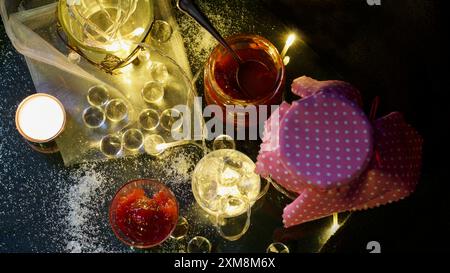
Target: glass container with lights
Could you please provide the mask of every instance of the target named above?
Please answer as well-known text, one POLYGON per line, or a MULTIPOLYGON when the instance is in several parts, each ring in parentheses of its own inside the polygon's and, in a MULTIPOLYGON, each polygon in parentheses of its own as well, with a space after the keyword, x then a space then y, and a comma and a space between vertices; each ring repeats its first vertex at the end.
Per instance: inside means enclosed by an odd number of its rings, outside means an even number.
POLYGON ((194 196, 199 206, 209 214, 219 229, 219 233, 225 238, 232 241, 238 239, 245 233, 249 226, 251 208, 257 200, 263 196, 267 191, 268 185, 262 186, 261 179, 254 171, 256 166, 252 160, 247 156, 239 151, 228 149, 221 149, 210 153, 203 158, 197 165, 194 170, 192 178, 192 188, 194 196), (233 229, 232 234, 224 229, 233 229), (240 221, 239 228, 236 228, 236 223, 240 221))
POLYGON ((231 217, 243 214, 246 210, 245 206, 237 207, 222 207, 221 202, 230 197, 237 197, 240 199, 246 199, 252 206, 259 194, 261 185, 260 178, 254 171, 255 167, 254 162, 244 154, 236 150, 222 149, 210 153, 201 160, 197 165, 194 171, 192 179, 192 188, 196 200, 201 207, 210 214, 218 214, 226 211, 227 215, 231 217))
POLYGON ((91 62, 96 64, 105 70, 110 71, 124 66, 131 62, 139 52, 138 44, 144 41, 150 31, 154 15, 152 0, 99 0, 95 1, 89 0, 59 0, 58 7, 58 19, 60 27, 66 36, 66 41, 70 47, 79 53, 91 62))

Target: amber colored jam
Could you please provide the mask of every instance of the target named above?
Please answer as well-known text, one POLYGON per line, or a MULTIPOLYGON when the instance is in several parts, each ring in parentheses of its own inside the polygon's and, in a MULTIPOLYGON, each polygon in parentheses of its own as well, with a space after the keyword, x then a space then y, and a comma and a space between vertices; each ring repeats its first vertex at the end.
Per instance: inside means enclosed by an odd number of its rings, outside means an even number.
POLYGON ((138 244, 145 245, 155 245, 166 239, 170 234, 176 224, 178 216, 178 208, 176 203, 170 196, 168 192, 162 190, 156 193, 150 198, 146 196, 144 189, 135 189, 128 194, 121 197, 116 208, 116 223, 119 229, 129 238, 138 244))
POLYGON ((238 105, 242 106, 253 105, 257 106, 266 105, 277 105, 281 103, 286 77, 283 61, 277 49, 269 40, 257 35, 238 34, 227 38, 227 41, 242 60, 240 66, 233 56, 233 55, 222 46, 218 45, 212 52, 205 67, 204 78, 205 97, 208 105, 217 105, 221 107, 225 110, 225 105, 238 105))
POLYGON ((266 97, 274 92, 278 77, 278 71, 270 55, 260 48, 245 48, 241 49, 237 49, 236 52, 245 64, 240 66, 231 54, 222 55, 216 60, 214 74, 215 79, 218 85, 226 94, 234 99, 245 100, 258 100, 266 97), (246 90, 241 90, 244 85, 246 90))

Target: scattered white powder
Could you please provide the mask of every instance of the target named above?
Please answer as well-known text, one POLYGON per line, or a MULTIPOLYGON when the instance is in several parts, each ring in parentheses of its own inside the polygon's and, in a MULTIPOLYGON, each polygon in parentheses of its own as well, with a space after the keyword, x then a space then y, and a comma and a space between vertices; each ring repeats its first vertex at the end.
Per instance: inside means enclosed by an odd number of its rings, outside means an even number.
MULTIPOLYGON (((62 235, 64 242, 64 251, 77 253, 84 252, 128 252, 132 250, 120 242, 114 235, 109 225, 109 218, 108 211, 110 203, 116 191, 129 180, 140 178, 154 178, 166 184, 176 194, 180 207, 180 214, 188 219, 191 228, 192 236, 201 235, 212 238, 216 233, 212 226, 208 227, 202 227, 207 224, 195 210, 195 202, 192 194, 190 181, 193 169, 202 156, 202 152, 198 147, 186 146, 169 150, 157 160, 148 156, 111 161, 106 163, 86 164, 81 166, 70 175, 73 184, 67 189, 61 190, 61 197, 60 210, 64 220, 64 231, 62 235)), ((184 252, 186 245, 186 240, 168 240, 161 246, 149 251, 168 252, 184 252)))
MULTIPOLYGON (((12 52, 12 46, 0 43, 3 70, 4 74, 0 81, 5 88, 4 95, 0 100, 0 111, 3 118, 0 127, 0 160, 2 164, 0 168, 0 219, 3 223, 0 232, 0 249, 24 251, 51 252, 131 252, 130 248, 122 244, 114 235, 109 225, 108 208, 115 192, 129 180, 139 178, 155 178, 167 184, 176 195, 180 206, 180 214, 188 219, 189 225, 189 232, 185 239, 180 241, 169 240, 160 247, 149 251, 168 252, 183 252, 190 238, 198 235, 206 237, 212 241, 214 248, 222 240, 203 212, 196 205, 191 190, 190 177, 195 166, 201 157, 201 153, 190 148, 176 148, 166 154, 159 160, 152 159, 148 156, 141 156, 137 158, 116 160, 105 163, 87 164, 68 169, 63 167, 59 159, 44 160, 43 156, 32 151, 22 140, 15 129, 14 120, 15 109, 18 103, 17 90, 29 90, 23 93, 31 94, 33 89, 29 75, 23 72, 26 68, 23 58, 12 52), (24 63, 22 67, 15 65, 20 62, 24 63)), ((254 7, 253 1, 238 1, 223 1, 218 8, 216 1, 199 1, 200 8, 210 16, 211 20, 224 36, 244 32, 257 33, 254 25, 247 23, 256 21, 249 9, 254 7)), ((212 37, 195 22, 186 15, 178 13, 177 18, 194 74, 202 68, 210 53, 217 43, 212 37)), ((259 29, 270 28, 259 25, 259 29)))
MULTIPOLYGON (((191 153, 188 151, 184 151, 181 149, 176 149, 178 150, 168 151, 170 155, 159 162, 163 166, 169 166, 165 170, 168 180, 172 183, 185 183, 190 181, 193 170, 199 158, 199 154, 191 153)), ((201 151, 197 151, 198 153, 201 151)))
MULTIPOLYGON (((109 250, 107 245, 102 242, 102 227, 95 218, 107 216, 107 213, 103 213, 98 209, 104 207, 106 201, 104 197, 106 192, 105 186, 107 185, 105 176, 95 170, 92 164, 91 167, 85 167, 76 171, 71 177, 75 182, 64 195, 62 202, 62 208, 66 213, 65 219, 67 226, 66 235, 68 239, 67 245, 64 251, 77 253, 84 252, 104 252, 109 250)), ((107 223, 108 219, 101 221, 107 223)))

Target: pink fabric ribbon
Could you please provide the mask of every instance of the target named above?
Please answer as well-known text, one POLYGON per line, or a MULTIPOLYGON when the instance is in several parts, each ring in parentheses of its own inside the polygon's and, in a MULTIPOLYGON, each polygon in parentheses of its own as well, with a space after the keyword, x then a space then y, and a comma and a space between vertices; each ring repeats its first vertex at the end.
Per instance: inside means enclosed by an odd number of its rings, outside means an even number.
POLYGON ((421 165, 422 138, 404 119, 400 113, 393 113, 372 123, 361 109, 362 101, 359 91, 348 83, 337 81, 317 81, 307 77, 302 77, 295 80, 292 86, 292 92, 304 98, 291 104, 283 103, 266 123, 265 132, 255 171, 263 177, 270 177, 287 189, 299 194, 298 198, 284 209, 283 222, 288 227, 328 216, 337 212, 366 209, 378 206, 405 198, 413 192, 419 180, 421 165))

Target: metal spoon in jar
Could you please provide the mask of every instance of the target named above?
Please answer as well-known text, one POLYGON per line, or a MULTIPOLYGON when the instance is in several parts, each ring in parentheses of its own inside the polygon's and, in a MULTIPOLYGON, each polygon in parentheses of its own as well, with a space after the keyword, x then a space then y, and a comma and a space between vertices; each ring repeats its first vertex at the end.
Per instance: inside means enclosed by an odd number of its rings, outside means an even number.
POLYGON ((200 10, 196 5, 193 0, 178 0, 177 5, 179 9, 187 14, 195 20, 204 28, 230 53, 233 58, 238 64, 238 68, 236 74, 236 79, 240 89, 247 98, 253 97, 248 93, 252 88, 252 79, 256 72, 269 72, 269 68, 263 63, 257 60, 242 60, 241 58, 226 41, 215 28, 207 18, 200 10))

